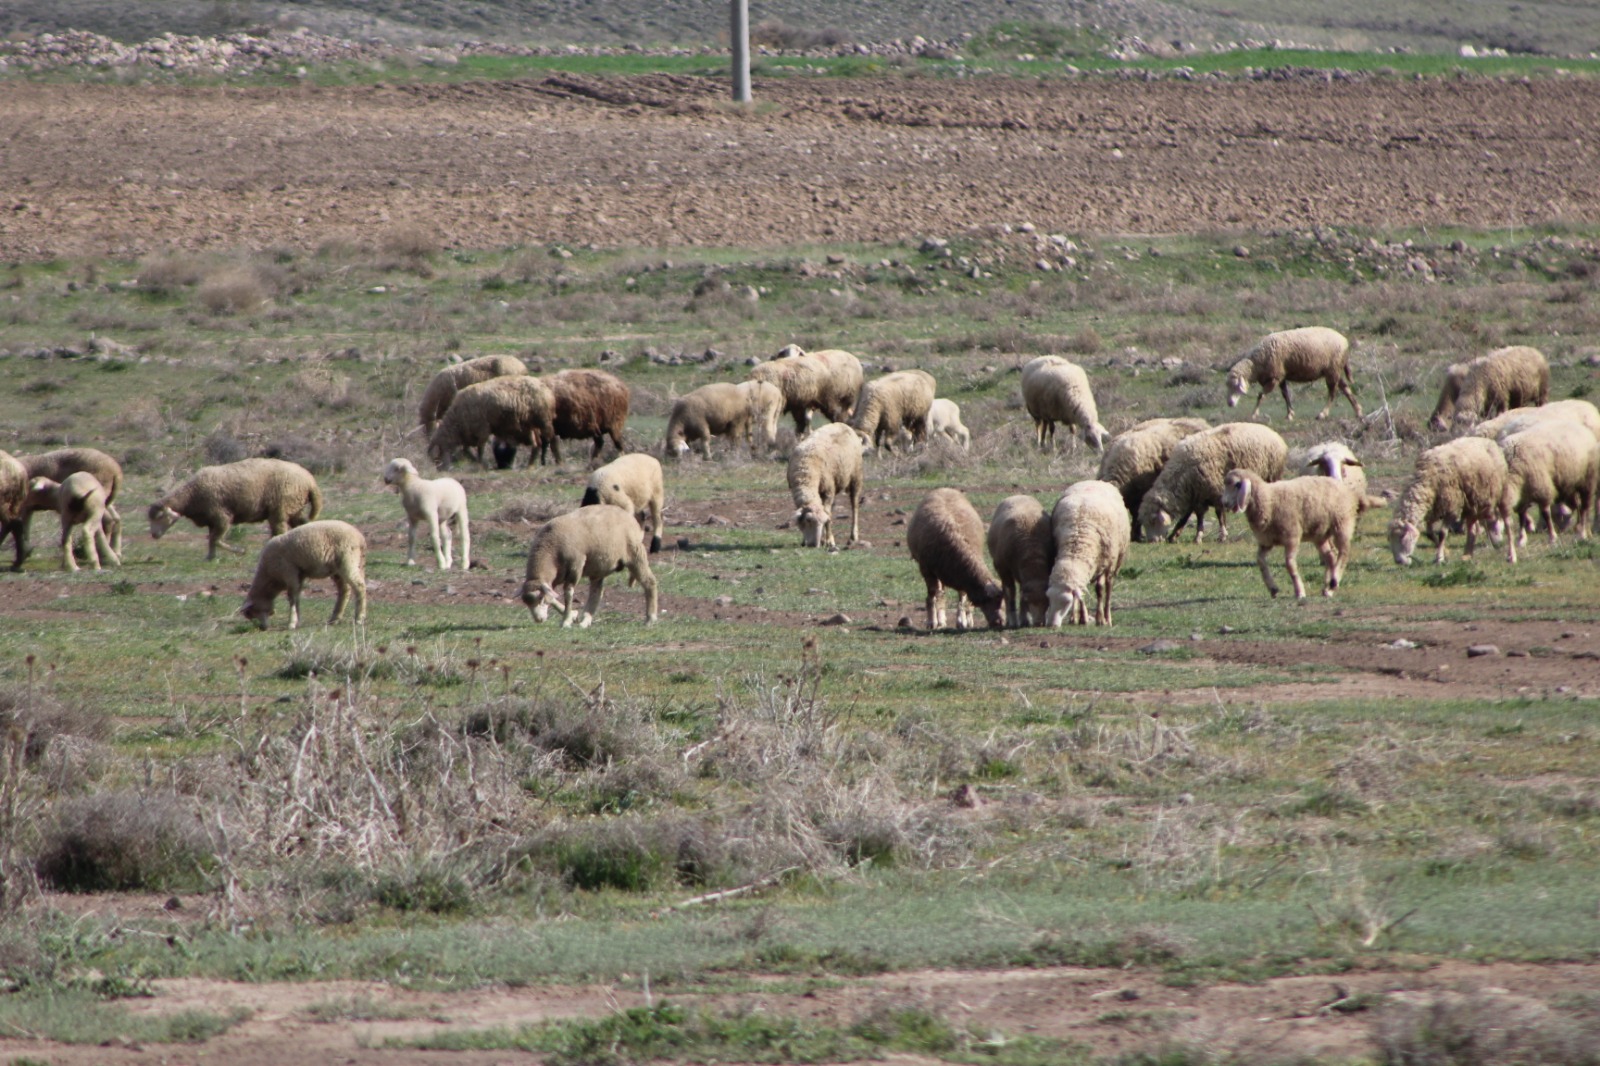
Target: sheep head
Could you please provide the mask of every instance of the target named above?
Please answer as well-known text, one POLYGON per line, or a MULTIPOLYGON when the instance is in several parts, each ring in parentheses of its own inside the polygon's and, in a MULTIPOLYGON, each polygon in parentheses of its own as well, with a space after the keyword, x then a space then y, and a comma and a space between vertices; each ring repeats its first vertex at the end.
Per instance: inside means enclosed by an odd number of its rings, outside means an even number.
POLYGON ((383 482, 387 485, 395 486, 397 490, 410 478, 418 475, 416 468, 409 460, 402 458, 397 458, 390 461, 386 466, 383 473, 383 482))
POLYGON ((830 528, 831 514, 819 507, 809 505, 796 510, 793 519, 802 533, 804 547, 818 547, 826 543, 832 546, 832 537, 830 528))
POLYGON ((150 532, 153 539, 159 539, 182 518, 177 512, 164 504, 158 502, 150 506, 147 513, 150 525, 150 532))
POLYGON ((1246 510, 1252 490, 1252 484, 1249 474, 1245 471, 1237 469, 1229 471, 1225 476, 1221 496, 1223 506, 1236 513, 1246 510))
POLYGON ((1227 406, 1231 408, 1237 406, 1239 402, 1247 393, 1250 385, 1250 378, 1251 362, 1247 359, 1234 365, 1227 373, 1227 406))
POLYGON ((988 627, 994 629, 1004 629, 1003 609, 1004 599, 1003 590, 998 584, 991 582, 985 585, 980 596, 972 596, 972 603, 983 612, 988 627))
POLYGON ((1145 542, 1153 543, 1165 540, 1171 535, 1173 523, 1172 517, 1166 510, 1158 510, 1152 517, 1141 521, 1141 528, 1145 542))
POLYGON ((535 621, 541 623, 548 619, 551 606, 558 598, 556 591, 548 582, 538 582, 531 580, 525 582, 521 595, 522 602, 527 606, 535 621))
POLYGON ((1098 421, 1081 428, 1080 432, 1082 440, 1096 451, 1102 451, 1109 434, 1106 428, 1098 421))
POLYGON ((59 483, 49 478, 40 476, 33 479, 29 484, 28 495, 26 505, 30 510, 47 509, 53 510, 57 507, 59 483))
POLYGON ((238 613, 244 618, 251 621, 261 630, 267 629, 269 620, 273 613, 273 603, 269 601, 260 603, 247 599, 241 607, 238 613))
POLYGON ((1389 545, 1397 564, 1408 566, 1412 564, 1412 559, 1420 534, 1420 528, 1412 523, 1397 519, 1390 523, 1388 530, 1389 545))

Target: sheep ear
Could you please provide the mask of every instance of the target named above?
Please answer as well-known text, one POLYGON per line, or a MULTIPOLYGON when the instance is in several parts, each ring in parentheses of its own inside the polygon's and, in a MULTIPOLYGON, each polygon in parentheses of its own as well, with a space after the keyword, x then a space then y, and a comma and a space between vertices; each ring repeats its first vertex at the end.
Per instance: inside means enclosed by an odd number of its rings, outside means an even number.
POLYGON ((793 521, 798 521, 801 519, 805 512, 803 508, 796 510, 792 518, 793 521))
POLYGON ((1251 480, 1242 477, 1238 482, 1235 491, 1235 498, 1233 502, 1233 509, 1237 512, 1245 511, 1252 488, 1251 480))
POLYGON ((1347 457, 1342 460, 1342 465, 1358 467, 1364 467, 1360 460, 1352 456, 1351 457, 1347 457))

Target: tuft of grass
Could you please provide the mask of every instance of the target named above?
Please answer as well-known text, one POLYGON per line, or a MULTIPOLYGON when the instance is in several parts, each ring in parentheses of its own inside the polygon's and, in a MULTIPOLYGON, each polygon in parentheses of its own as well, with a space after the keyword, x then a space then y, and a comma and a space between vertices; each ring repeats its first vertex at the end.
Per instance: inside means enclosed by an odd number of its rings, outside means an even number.
POLYGON ((1372 1037, 1380 1066, 1593 1066, 1600 1061, 1600 1024, 1593 1018, 1579 1019, 1560 1016, 1537 1001, 1506 995, 1440 992, 1419 1000, 1396 1002, 1385 1008, 1373 1024, 1372 1037))
POLYGON ((170 891, 197 887, 215 862, 216 854, 196 815, 171 798, 124 791, 110 791, 66 800, 56 806, 52 822, 43 830, 33 863, 42 882, 64 891, 86 893, 122 890, 170 891))

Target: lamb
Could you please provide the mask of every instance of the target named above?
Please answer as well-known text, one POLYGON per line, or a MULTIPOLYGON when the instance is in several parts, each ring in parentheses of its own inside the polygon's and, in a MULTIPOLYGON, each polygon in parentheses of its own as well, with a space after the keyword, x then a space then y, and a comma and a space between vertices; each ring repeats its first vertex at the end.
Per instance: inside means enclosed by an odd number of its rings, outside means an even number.
POLYGON ((592 460, 600 455, 608 437, 619 453, 625 449, 623 435, 630 408, 629 388, 615 376, 603 371, 588 369, 572 369, 562 371, 546 379, 554 396, 553 432, 545 434, 539 446, 541 465, 550 454, 556 463, 561 463, 559 440, 593 440, 592 460))
MULTIPOLYGON (((1480 525, 1494 536, 1505 527, 1510 510, 1506 497, 1507 463, 1500 446, 1483 437, 1461 437, 1423 452, 1417 459, 1415 472, 1395 506, 1395 515, 1388 527, 1389 544, 1396 563, 1409 566, 1420 535, 1425 531, 1436 547, 1435 563, 1445 562, 1445 541, 1450 525, 1464 523, 1467 538, 1463 558, 1471 559, 1480 525)), ((1508 560, 1515 563, 1515 536, 1508 537, 1508 560)))
POLYGON ((862 388, 852 425, 875 445, 893 452, 895 441, 902 431, 908 433, 913 444, 926 439, 929 411, 934 400, 937 384, 932 375, 921 369, 890 373, 866 383, 862 388))
POLYGON ((663 449, 663 453, 680 457, 690 451, 691 445, 700 443, 704 459, 711 459, 711 444, 713 437, 722 436, 734 441, 769 444, 776 439, 777 420, 783 409, 783 396, 777 387, 767 382, 751 380, 736 384, 718 383, 702 386, 676 400, 669 415, 663 449))
POLYGON ((930 407, 927 422, 927 432, 929 437, 945 436, 964 450, 969 450, 971 436, 970 431, 962 422, 959 406, 951 400, 944 398, 936 398, 930 407))
POLYGON ((451 405, 459 391, 465 387, 503 376, 526 375, 528 371, 524 363, 515 357, 503 355, 493 355, 468 360, 448 366, 436 373, 425 390, 419 405, 419 421, 423 432, 431 437, 439 421, 451 405))
POLYGON ((1141 502, 1137 518, 1146 542, 1175 538, 1192 513, 1197 519, 1196 544, 1203 538, 1206 508, 1215 509, 1221 531, 1220 540, 1226 542, 1227 531, 1222 500, 1223 480, 1228 470, 1239 468, 1253 470, 1270 482, 1282 477, 1288 450, 1283 438, 1269 428, 1251 423, 1230 423, 1190 435, 1175 445, 1168 461, 1141 502))
POLYGON ((0 449, 0 545, 9 535, 14 541, 15 557, 11 569, 20 572, 28 553, 25 523, 28 510, 29 480, 24 466, 8 452, 0 449))
MULTIPOLYGON (((1119 488, 1130 516, 1137 516, 1142 499, 1161 472, 1177 443, 1187 437, 1210 428, 1205 420, 1197 418, 1157 418, 1141 422, 1112 438, 1102 455, 1096 479, 1108 482, 1119 488)), ((1134 526, 1135 537, 1142 537, 1141 529, 1134 526)))
POLYGON ((591 473, 581 503, 583 507, 605 504, 619 507, 633 514, 650 536, 650 553, 660 552, 664 504, 663 472, 660 462, 650 455, 636 453, 622 456, 591 473))
POLYGON ((1225 505, 1235 512, 1245 512, 1258 546, 1257 563, 1270 596, 1276 597, 1280 589, 1272 577, 1268 557, 1272 548, 1281 546, 1297 601, 1306 599, 1306 589, 1298 568, 1296 554, 1303 539, 1315 544, 1326 571, 1322 595, 1330 597, 1339 585, 1348 559, 1358 513, 1358 497, 1331 477, 1302 476, 1270 484, 1248 469, 1233 469, 1225 475, 1223 497, 1225 505))
POLYGON ((833 383, 830 368, 814 357, 803 353, 786 355, 756 366, 751 370, 750 380, 764 382, 777 388, 783 397, 783 410, 793 418, 797 439, 808 435, 813 411, 840 412, 832 396, 833 383))
POLYGON ((1328 415, 1337 392, 1342 393, 1351 403, 1357 418, 1363 417, 1361 407, 1354 395, 1348 357, 1349 341, 1343 334, 1325 327, 1305 327, 1271 333, 1259 342, 1230 368, 1227 375, 1228 407, 1235 407, 1253 383, 1262 386, 1250 418, 1256 416, 1265 397, 1275 389, 1282 390, 1290 421, 1294 416, 1289 384, 1325 381, 1329 400, 1317 417, 1320 421, 1328 415))
POLYGON ((521 598, 538 623, 547 620, 551 605, 558 601, 558 588, 565 590, 562 627, 589 627, 601 602, 603 581, 609 575, 627 568, 630 585, 638 583, 644 592, 646 623, 655 623, 659 613, 657 584, 643 546, 643 530, 629 511, 607 504, 597 504, 552 519, 538 529, 531 544, 521 598), (573 612, 577 583, 584 578, 589 581, 589 596, 580 616, 573 612))
POLYGON ((926 495, 907 523, 905 542, 925 581, 928 630, 944 628, 946 617, 943 596, 946 587, 958 592, 956 628, 963 631, 972 625, 971 605, 982 611, 990 628, 1002 628, 1003 591, 983 560, 984 525, 980 516, 963 493, 953 488, 939 488, 926 495))
POLYGON ((1458 384, 1452 381, 1449 372, 1438 403, 1430 419, 1430 426, 1437 430, 1445 430, 1453 419, 1492 417, 1515 407, 1543 405, 1548 401, 1550 372, 1545 356, 1533 347, 1513 346, 1495 350, 1466 364, 1458 384))
POLYGON ((1600 410, 1590 401, 1577 399, 1555 401, 1538 406, 1526 406, 1513 408, 1493 418, 1478 423, 1470 432, 1474 435, 1487 437, 1502 441, 1508 436, 1550 421, 1574 421, 1581 424, 1600 440, 1600 410))
POLYGON ((1600 443, 1581 423, 1553 420, 1505 437, 1499 442, 1507 461, 1506 506, 1517 514, 1516 543, 1526 542, 1527 514, 1532 507, 1538 506, 1546 523, 1551 546, 1557 542, 1556 505, 1560 504, 1574 514, 1579 540, 1588 538, 1590 510, 1595 506, 1597 483, 1600 478, 1600 443))
POLYGON ((408 520, 408 548, 406 566, 416 566, 415 552, 418 526, 426 521, 431 536, 437 568, 442 571, 451 569, 453 562, 451 523, 461 543, 461 569, 466 572, 471 566, 469 515, 465 488, 453 478, 424 479, 408 459, 396 458, 387 463, 383 473, 383 483, 393 486, 400 497, 408 520))
POLYGON ((1131 538, 1131 521, 1118 489, 1105 481, 1087 480, 1070 485, 1056 503, 1050 520, 1056 548, 1048 589, 1050 608, 1046 623, 1056 629, 1069 620, 1076 624, 1088 624, 1086 597, 1091 583, 1096 593, 1095 624, 1112 626, 1111 598, 1115 580, 1126 559, 1131 538))
POLYGON ((807 353, 796 345, 786 345, 773 360, 807 356, 821 365, 825 373, 825 382, 819 394, 819 408, 831 421, 847 421, 852 417, 864 382, 864 372, 859 360, 852 353, 839 349, 824 349, 807 353))
POLYGON ((1387 501, 1381 497, 1368 495, 1366 474, 1363 465, 1350 448, 1342 442, 1332 441, 1315 444, 1300 454, 1297 469, 1318 474, 1344 484, 1357 501, 1358 515, 1370 509, 1387 506, 1387 501))
POLYGON ((1109 434, 1099 421, 1095 400, 1086 375, 1082 368, 1059 356, 1047 355, 1032 360, 1023 366, 1021 387, 1025 407, 1035 422, 1036 441, 1041 450, 1054 443, 1056 421, 1077 427, 1082 439, 1097 451, 1102 449, 1109 434))
POLYGON ((832 525, 834 496, 842 491, 850 500, 852 522, 848 543, 853 544, 859 540, 859 506, 863 483, 862 456, 869 444, 857 431, 842 423, 832 423, 801 441, 791 453, 787 467, 787 480, 796 509, 794 519, 801 531, 805 548, 825 545, 831 550, 837 550, 832 525))
POLYGON ((487 467, 483 449, 492 437, 530 446, 530 463, 533 449, 553 436, 556 401, 551 386, 538 377, 514 375, 496 378, 462 388, 434 430, 428 448, 428 455, 440 469, 452 465, 458 450, 472 454, 480 466, 487 467))
POLYGON ((1037 500, 1030 495, 1014 495, 1003 500, 997 508, 989 526, 986 542, 1004 596, 1007 624, 1013 628, 1045 624, 1049 607, 1048 590, 1050 574, 1056 552, 1050 520, 1037 500))
POLYGON ((364 570, 367 542, 359 529, 341 520, 312 521, 270 538, 262 550, 250 588, 239 613, 265 631, 279 593, 286 594, 290 606, 289 629, 298 628, 300 593, 304 579, 331 578, 338 592, 329 625, 339 622, 352 591, 356 602, 355 625, 365 624, 367 613, 367 594, 364 570))
POLYGON ((207 561, 215 560, 218 546, 238 554, 244 550, 223 543, 223 539, 233 524, 267 521, 273 536, 319 518, 323 505, 322 494, 313 475, 298 464, 279 459, 251 458, 228 464, 201 468, 193 476, 155 502, 148 509, 151 537, 158 539, 183 517, 208 530, 207 561))
MULTIPOLYGON (((123 471, 116 459, 102 451, 87 446, 53 450, 45 453, 18 456, 17 460, 23 464, 30 482, 35 478, 44 477, 56 482, 61 482, 74 473, 82 471, 92 474, 105 491, 104 519, 106 536, 119 557, 122 550, 122 531, 120 514, 114 504, 123 482, 123 471)), ((26 542, 31 513, 24 517, 23 535, 26 542)))
POLYGON ((73 544, 77 527, 83 526, 86 553, 95 570, 101 570, 101 551, 116 565, 121 566, 120 552, 115 551, 107 537, 107 491, 93 475, 85 470, 68 475, 61 483, 46 477, 34 477, 30 483, 28 510, 47 509, 56 511, 60 518, 61 534, 62 569, 73 571, 79 570, 74 554, 73 544))

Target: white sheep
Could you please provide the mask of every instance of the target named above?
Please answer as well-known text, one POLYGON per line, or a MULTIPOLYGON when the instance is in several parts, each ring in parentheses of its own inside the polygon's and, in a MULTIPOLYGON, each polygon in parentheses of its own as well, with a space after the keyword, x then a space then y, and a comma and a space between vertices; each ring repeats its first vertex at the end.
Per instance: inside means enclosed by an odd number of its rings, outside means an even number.
POLYGON ((606 504, 619 507, 633 514, 650 537, 650 553, 660 551, 664 506, 664 483, 661 463, 652 456, 638 452, 621 456, 591 473, 580 505, 585 507, 606 504))
POLYGON ((1227 528, 1221 496, 1226 471, 1237 468, 1254 470, 1269 482, 1282 476, 1288 449, 1282 437, 1268 427, 1252 423, 1230 423, 1187 436, 1174 446, 1170 458, 1142 500, 1137 518, 1146 542, 1175 538, 1192 514, 1197 518, 1196 544, 1204 537, 1205 510, 1214 508, 1220 528, 1220 541, 1227 540, 1227 528))
POLYGON ((1099 625, 1112 626, 1111 598, 1115 580, 1126 559, 1131 538, 1131 523, 1119 489, 1105 481, 1087 480, 1070 485, 1056 503, 1050 519, 1056 553, 1050 573, 1048 592, 1050 607, 1046 622, 1055 629, 1068 622, 1088 624, 1087 593, 1092 585, 1096 594, 1095 622, 1099 625))
POLYGON ((1600 477, 1600 444, 1582 423, 1564 420, 1541 423, 1501 439, 1500 444, 1507 460, 1506 504, 1517 517, 1516 542, 1525 544, 1529 510, 1537 505, 1545 521, 1551 546, 1557 542, 1556 512, 1558 504, 1575 517, 1578 539, 1588 538, 1590 513, 1596 502, 1597 481, 1600 477))
MULTIPOLYGON (((1467 537, 1463 558, 1472 558, 1480 526, 1493 538, 1506 529, 1510 509, 1506 498, 1507 462, 1499 445, 1483 437, 1461 437, 1423 452, 1417 459, 1414 474, 1398 500, 1388 530, 1389 544, 1396 563, 1409 566, 1420 536, 1425 532, 1436 545, 1436 564, 1446 560, 1445 541, 1451 524, 1463 524, 1467 537)), ((1516 536, 1507 536, 1509 562, 1516 562, 1516 536)))
POLYGON ((677 399, 670 410, 663 446, 664 454, 680 457, 689 452, 694 444, 700 444, 704 458, 710 460, 712 438, 720 436, 733 441, 750 443, 751 447, 772 444, 776 440, 777 422, 783 410, 782 392, 769 382, 751 380, 740 383, 715 383, 702 386, 677 399))
POLYGON ((1325 327, 1305 327, 1271 333, 1260 341, 1230 368, 1227 375, 1228 407, 1235 407, 1253 383, 1262 387, 1250 417, 1255 418, 1265 397, 1275 389, 1282 390, 1290 421, 1294 416, 1289 384, 1325 381, 1329 399, 1317 418, 1324 419, 1330 411, 1337 392, 1345 395, 1354 409, 1357 418, 1363 417, 1361 407, 1354 395, 1348 356, 1350 342, 1343 334, 1325 327))
POLYGON ((1538 406, 1525 406, 1513 408, 1495 417, 1478 423, 1470 432, 1474 435, 1503 441, 1508 436, 1549 421, 1574 421, 1580 423, 1600 440, 1600 410, 1590 401, 1578 399, 1557 400, 1538 406))
POLYGON ((387 463, 383 473, 383 483, 393 486, 400 497, 408 520, 408 546, 406 566, 416 566, 416 543, 418 527, 426 521, 431 536, 437 568, 442 571, 451 569, 453 562, 451 525, 461 543, 461 569, 465 571, 471 568, 469 513, 465 488, 454 478, 424 479, 408 459, 396 458, 387 463))
MULTIPOLYGON (((1156 418, 1140 422, 1112 438, 1103 451, 1096 479, 1108 482, 1119 488, 1131 516, 1137 516, 1142 499, 1161 472, 1177 443, 1187 437, 1210 428, 1205 420, 1197 418, 1156 418)), ((1135 525, 1135 536, 1141 536, 1141 530, 1135 525)))
POLYGON ((972 625, 972 605, 982 611, 990 628, 1003 627, 1002 607, 1004 600, 1002 589, 983 561, 985 532, 982 519, 964 494, 953 488, 940 488, 926 494, 907 523, 905 543, 925 580, 927 623, 930 632, 944 627, 946 619, 943 595, 946 588, 958 592, 956 628, 963 631, 972 625))
POLYGON ((1021 372, 1021 387, 1024 405, 1035 423, 1037 445, 1042 449, 1054 444, 1055 423, 1059 421, 1077 429, 1083 440, 1097 451, 1103 448, 1109 433, 1099 421, 1095 399, 1086 374, 1082 368, 1059 356, 1047 355, 1036 358, 1025 364, 1021 372))
POLYGON ((102 553, 115 565, 121 566, 121 558, 107 537, 107 491, 93 475, 85 470, 69 474, 61 483, 43 476, 33 478, 30 484, 29 510, 50 509, 58 514, 60 521, 60 547, 63 569, 74 571, 79 570, 73 547, 77 527, 83 526, 86 554, 95 570, 101 570, 100 558, 102 553))
POLYGON ((825 384, 819 396, 820 404, 819 409, 832 421, 847 421, 852 417, 864 380, 863 368, 855 355, 842 349, 824 349, 808 352, 792 344, 784 347, 773 359, 778 360, 805 356, 821 365, 825 372, 825 384))
POLYGON ((597 504, 553 518, 538 529, 530 546, 521 598, 537 623, 547 620, 552 604, 562 603, 563 627, 589 628, 600 605, 605 577, 625 569, 629 572, 629 585, 639 584, 644 593, 646 623, 654 623, 659 614, 657 581, 649 566, 640 525, 629 511, 607 504, 597 504), (573 610, 577 584, 587 578, 590 592, 580 615, 573 610))
POLYGON ((542 445, 554 439, 556 400, 551 386, 539 377, 513 375, 495 378, 462 388, 433 431, 428 448, 429 457, 442 469, 451 466, 458 449, 472 454, 481 467, 488 467, 483 447, 493 438, 530 447, 529 465, 542 445))
POLYGON ((228 464, 205 467, 151 505, 147 511, 152 538, 159 539, 183 517, 208 530, 207 561, 214 560, 218 546, 238 554, 244 550, 222 542, 231 527, 237 523, 267 522, 273 535, 281 534, 288 528, 318 519, 323 506, 322 494, 313 475, 298 464, 279 459, 251 458, 228 464))
POLYGON ((419 405, 419 421, 423 432, 430 436, 460 390, 469 386, 503 376, 527 375, 527 367, 520 359, 505 355, 491 355, 472 359, 447 366, 436 373, 425 390, 419 405))
POLYGON ((956 403, 946 398, 936 398, 930 407, 927 419, 927 433, 929 437, 944 435, 964 450, 969 450, 971 436, 970 431, 962 422, 960 408, 956 403))
POLYGON ((840 493, 846 494, 851 506, 851 528, 848 545, 859 541, 859 506, 863 483, 863 454, 870 446, 863 436, 849 426, 841 423, 833 423, 820 429, 795 446, 788 461, 786 477, 796 509, 793 519, 801 531, 805 548, 826 545, 831 550, 837 549, 832 526, 834 497, 840 493))
POLYGON ((1302 476, 1270 484, 1250 470, 1233 469, 1225 477, 1223 495, 1225 505, 1234 512, 1245 512, 1258 545, 1257 564, 1270 595, 1275 598, 1280 590, 1272 576, 1268 560, 1271 548, 1282 547, 1296 600, 1306 599, 1306 590, 1295 558, 1301 541, 1314 543, 1325 568, 1323 596, 1331 596, 1339 586, 1349 555, 1358 512, 1357 497, 1337 481, 1323 476, 1302 476))
POLYGON ((359 529, 341 520, 313 521, 269 539, 262 550, 253 579, 239 614, 265 630, 274 611, 274 602, 280 593, 286 594, 290 608, 289 629, 297 629, 300 619, 299 604, 302 585, 306 579, 331 578, 338 592, 329 624, 338 623, 353 592, 356 603, 355 625, 364 624, 367 616, 367 594, 364 570, 367 542, 359 529))
POLYGON ((1365 467, 1347 445, 1338 441, 1316 443, 1295 456, 1297 461, 1286 464, 1291 468, 1319 475, 1342 483, 1357 500, 1358 515, 1370 509, 1387 506, 1383 497, 1368 495, 1365 467))
POLYGON ((783 398, 784 410, 793 419, 796 436, 801 439, 809 433, 813 411, 838 412, 831 369, 821 361, 807 354, 788 354, 780 353, 780 357, 753 367, 749 376, 750 380, 764 382, 778 388, 783 398))
POLYGON ((21 571, 28 553, 26 530, 25 524, 28 514, 29 480, 24 466, 8 452, 0 449, 0 545, 8 536, 14 539, 15 556, 12 571, 21 571))
MULTIPOLYGON (((121 518, 115 503, 123 481, 123 471, 116 459, 102 451, 89 447, 70 447, 37 454, 16 456, 26 470, 28 479, 43 477, 59 483, 74 473, 82 471, 92 474, 105 491, 104 521, 106 537, 118 556, 123 549, 121 518)), ((26 540, 30 515, 24 517, 23 535, 26 540)))
POLYGON ((908 434, 913 444, 926 440, 929 411, 934 401, 937 385, 932 375, 922 370, 907 370, 887 374, 864 384, 857 402, 852 425, 876 446, 893 453, 895 442, 902 432, 908 434))
POLYGON ((1013 628, 1045 624, 1049 607, 1048 591, 1050 575, 1056 554, 1051 522, 1037 499, 1029 495, 1014 495, 1003 500, 994 513, 987 533, 986 542, 1004 596, 1007 624, 1013 628))
POLYGON ((1453 420, 1464 418, 1489 418, 1516 407, 1543 405, 1548 401, 1550 372, 1547 360, 1537 349, 1526 346, 1512 346, 1495 350, 1465 364, 1454 364, 1448 368, 1438 403, 1430 419, 1430 427, 1445 431, 1453 420))

